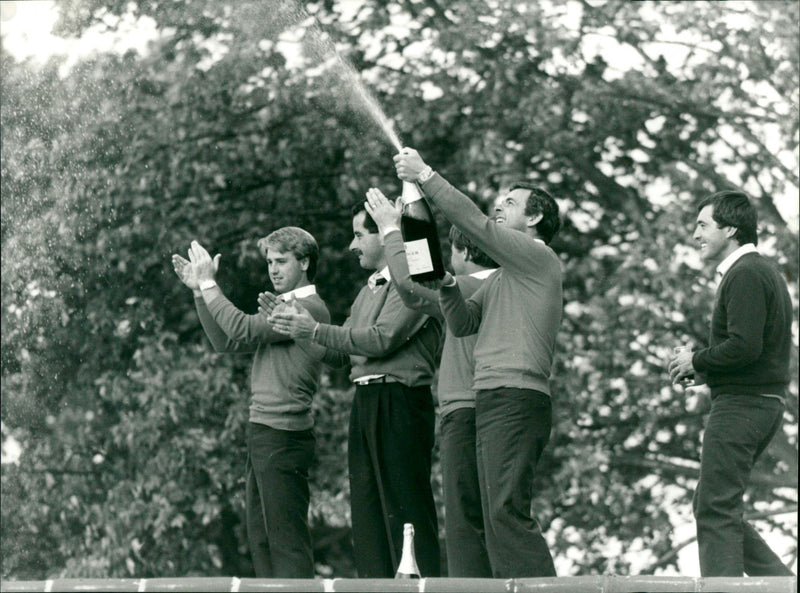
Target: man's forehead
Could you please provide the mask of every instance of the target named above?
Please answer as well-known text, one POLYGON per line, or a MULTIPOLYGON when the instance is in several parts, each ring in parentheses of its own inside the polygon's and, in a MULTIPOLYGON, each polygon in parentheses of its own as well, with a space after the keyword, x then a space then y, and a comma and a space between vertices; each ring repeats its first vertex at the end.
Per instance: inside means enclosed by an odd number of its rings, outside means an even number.
POLYGON ((499 198, 498 196, 498 201, 504 201, 510 199, 514 201, 526 201, 530 194, 532 190, 527 189, 517 187, 519 188, 509 189, 501 192, 499 198))
POLYGON ((697 217, 697 221, 708 221, 712 220, 713 214, 713 205, 710 204, 703 207, 698 213, 697 217))
POLYGON ((354 230, 355 229, 361 230, 365 230, 366 211, 360 211, 354 216, 352 222, 354 230))
POLYGON ((269 259, 285 259, 290 257, 294 257, 293 253, 289 251, 285 251, 279 250, 271 246, 267 246, 266 251, 266 257, 269 259))

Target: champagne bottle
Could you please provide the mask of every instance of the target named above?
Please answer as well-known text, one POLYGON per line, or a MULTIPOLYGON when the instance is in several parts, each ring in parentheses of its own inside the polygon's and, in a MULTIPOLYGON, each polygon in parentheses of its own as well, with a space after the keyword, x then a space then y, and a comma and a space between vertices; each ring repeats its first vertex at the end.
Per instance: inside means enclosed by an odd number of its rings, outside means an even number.
POLYGON ((413 280, 419 282, 440 279, 444 276, 445 271, 436 223, 430 207, 415 184, 410 182, 403 182, 401 224, 401 233, 403 238, 410 275, 413 280))
POLYGON ((395 575, 395 579, 420 579, 420 574, 415 557, 414 546, 414 529, 411 523, 404 524, 403 545, 401 559, 397 571, 395 575))

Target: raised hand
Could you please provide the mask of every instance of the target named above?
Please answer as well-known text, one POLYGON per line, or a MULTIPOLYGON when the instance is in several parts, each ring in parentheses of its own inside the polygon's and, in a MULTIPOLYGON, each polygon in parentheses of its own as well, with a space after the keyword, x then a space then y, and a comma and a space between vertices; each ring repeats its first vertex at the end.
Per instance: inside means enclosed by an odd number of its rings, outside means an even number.
POLYGON ((426 165, 416 150, 411 148, 401 148, 399 153, 393 157, 395 164, 398 177, 402 180, 412 182, 416 181, 420 173, 425 169, 426 165))
POLYGON ((366 194, 365 208, 367 212, 375 222, 381 231, 388 227, 400 227, 401 210, 399 206, 387 199, 383 193, 377 188, 370 188, 366 194))
POLYGON ((196 241, 192 241, 189 253, 190 260, 194 267, 198 283, 204 280, 213 280, 218 269, 221 256, 219 253, 212 259, 208 251, 204 248, 196 241))
POLYGON ((199 291, 199 282, 196 275, 194 267, 191 262, 177 254, 173 254, 172 258, 172 262, 175 273, 186 286, 194 291, 199 291))

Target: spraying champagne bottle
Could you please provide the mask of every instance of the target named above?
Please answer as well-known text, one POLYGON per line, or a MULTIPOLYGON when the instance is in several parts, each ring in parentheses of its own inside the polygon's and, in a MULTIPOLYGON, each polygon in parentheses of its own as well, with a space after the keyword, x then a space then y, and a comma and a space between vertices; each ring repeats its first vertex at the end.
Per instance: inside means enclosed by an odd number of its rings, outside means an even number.
POLYGON ((410 275, 413 280, 418 282, 441 279, 444 275, 445 271, 436 223, 430 207, 415 184, 410 182, 403 182, 401 224, 401 233, 403 238, 410 275))
POLYGON ((395 575, 395 579, 420 579, 420 572, 415 558, 414 543, 414 529, 411 523, 404 523, 403 546, 401 558, 397 571, 395 575))

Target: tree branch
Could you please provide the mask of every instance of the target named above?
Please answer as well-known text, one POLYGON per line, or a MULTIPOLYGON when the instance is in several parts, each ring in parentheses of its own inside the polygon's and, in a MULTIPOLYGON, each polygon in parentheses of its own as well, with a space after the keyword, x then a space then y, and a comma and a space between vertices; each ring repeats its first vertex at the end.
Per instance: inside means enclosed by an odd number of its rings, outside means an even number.
MULTIPOLYGON (((677 558, 681 550, 697 541, 697 537, 693 536, 677 545, 669 552, 658 559, 649 567, 649 571, 653 571, 658 568, 664 568, 671 562, 677 558)), ((744 521, 750 521, 762 519, 778 515, 792 513, 797 513, 798 509, 798 505, 795 505, 774 511, 746 513, 744 516, 744 521)))

